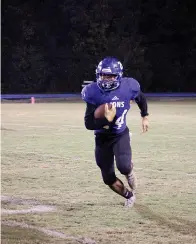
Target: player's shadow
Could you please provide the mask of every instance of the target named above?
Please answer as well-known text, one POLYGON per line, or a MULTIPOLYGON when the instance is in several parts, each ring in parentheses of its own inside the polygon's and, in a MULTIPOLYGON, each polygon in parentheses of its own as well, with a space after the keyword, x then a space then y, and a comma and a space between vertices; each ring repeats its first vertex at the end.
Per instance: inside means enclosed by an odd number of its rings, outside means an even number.
POLYGON ((183 219, 184 218, 174 217, 164 217, 159 215, 155 213, 148 207, 144 205, 140 204, 135 204, 134 208, 135 208, 137 213, 143 218, 153 221, 154 221, 158 224, 156 225, 165 226, 174 231, 180 233, 184 235, 189 235, 196 236, 196 222, 183 219))

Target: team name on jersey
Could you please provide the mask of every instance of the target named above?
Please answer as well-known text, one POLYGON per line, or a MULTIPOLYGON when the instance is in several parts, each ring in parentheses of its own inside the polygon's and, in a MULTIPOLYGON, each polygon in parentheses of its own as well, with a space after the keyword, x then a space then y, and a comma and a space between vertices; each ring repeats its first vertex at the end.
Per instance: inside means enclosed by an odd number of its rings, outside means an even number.
POLYGON ((124 102, 118 101, 116 102, 110 102, 110 104, 112 104, 116 107, 118 108, 123 107, 124 107, 124 102))

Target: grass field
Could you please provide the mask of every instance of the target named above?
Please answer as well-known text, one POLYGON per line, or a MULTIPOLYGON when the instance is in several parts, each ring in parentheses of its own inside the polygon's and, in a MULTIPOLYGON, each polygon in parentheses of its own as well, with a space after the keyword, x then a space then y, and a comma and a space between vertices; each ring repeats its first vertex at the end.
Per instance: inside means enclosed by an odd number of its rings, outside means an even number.
MULTIPOLYGON (((96 165, 94 159, 94 137, 92 131, 87 131, 83 125, 83 115, 85 107, 84 103, 50 103, 24 104, 2 104, 2 126, 1 131, 2 145, 1 160, 2 180, 2 244, 9 244, 49 244, 53 243, 58 244, 92 243, 101 244, 132 244, 166 244, 196 244, 196 101, 168 102, 149 102, 150 122, 150 129, 148 133, 141 135, 141 121, 138 108, 134 105, 127 118, 129 127, 132 133, 132 144, 134 164, 138 179, 137 202, 131 210, 123 207, 124 199, 112 192, 102 181, 99 169, 96 165), (28 212, 24 211, 42 205, 55 208, 51 211, 37 212, 33 210, 28 212)), ((117 172, 118 176, 125 182, 124 177, 117 172)))

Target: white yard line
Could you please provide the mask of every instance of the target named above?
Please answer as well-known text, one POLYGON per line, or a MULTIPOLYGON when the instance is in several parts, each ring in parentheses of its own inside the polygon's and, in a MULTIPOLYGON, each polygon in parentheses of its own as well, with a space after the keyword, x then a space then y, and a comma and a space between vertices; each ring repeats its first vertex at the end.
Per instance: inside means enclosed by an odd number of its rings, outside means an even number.
POLYGON ((95 244, 97 243, 93 240, 88 238, 79 238, 72 236, 67 235, 63 233, 53 230, 41 227, 38 227, 24 223, 13 221, 1 221, 1 224, 4 225, 12 227, 19 227, 29 229, 36 230, 41 232, 49 236, 54 237, 65 239, 68 239, 73 240, 79 243, 84 244, 95 244))
MULTIPOLYGON (((2 195, 1 197, 1 201, 18 204, 21 205, 34 205, 34 206, 30 208, 26 209, 17 210, 3 209, 1 210, 1 214, 3 215, 28 214, 46 212, 56 211, 56 207, 47 205, 36 205, 34 204, 38 203, 38 201, 32 200, 26 200, 2 195)), ((72 236, 67 235, 63 233, 53 230, 45 228, 35 226, 20 222, 12 221, 1 221, 1 224, 4 225, 12 227, 18 227, 36 230, 41 232, 47 235, 64 239, 70 239, 74 240, 79 243, 84 244, 95 244, 97 243, 93 240, 89 238, 79 238, 72 236)))
POLYGON ((45 205, 38 205, 36 206, 31 208, 18 210, 2 209, 1 210, 1 214, 4 215, 19 214, 35 213, 48 212, 55 211, 56 208, 54 207, 49 206, 45 205))
POLYGON ((1 209, 1 213, 2 215, 17 214, 36 213, 47 212, 51 212, 56 210, 56 206, 44 205, 39 202, 35 200, 26 200, 13 197, 9 196, 1 195, 1 201, 4 202, 10 203, 18 205, 30 205, 34 206, 26 209, 15 210, 5 209, 1 209))

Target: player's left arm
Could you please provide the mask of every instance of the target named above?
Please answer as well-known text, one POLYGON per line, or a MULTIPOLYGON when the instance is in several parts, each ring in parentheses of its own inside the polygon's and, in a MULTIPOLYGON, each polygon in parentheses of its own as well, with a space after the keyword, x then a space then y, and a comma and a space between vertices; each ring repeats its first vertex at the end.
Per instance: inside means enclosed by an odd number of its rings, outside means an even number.
POLYGON ((129 80, 131 96, 131 100, 135 100, 141 112, 142 122, 142 129, 143 133, 148 131, 149 125, 148 117, 146 116, 150 115, 148 113, 148 109, 147 100, 143 92, 141 91, 139 82, 133 78, 129 80))
POLYGON ((148 106, 146 97, 143 92, 139 91, 137 97, 136 95, 135 101, 137 104, 141 112, 141 116, 144 117, 148 116, 149 115, 148 112, 148 106))
POLYGON ((137 104, 141 112, 142 122, 142 129, 143 133, 147 132, 149 127, 149 123, 148 118, 147 116, 149 115, 148 110, 148 106, 146 97, 142 91, 139 91, 136 97, 135 96, 135 101, 137 104))

